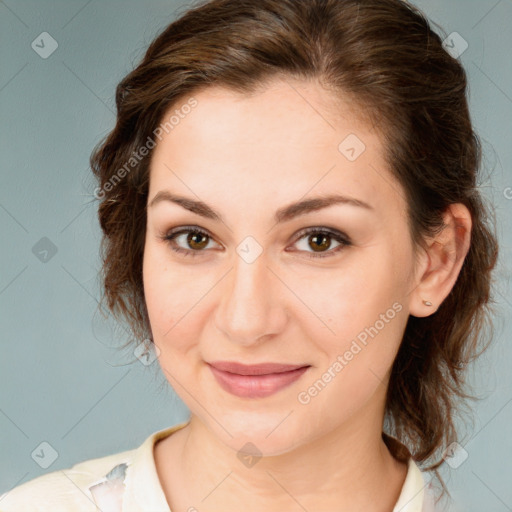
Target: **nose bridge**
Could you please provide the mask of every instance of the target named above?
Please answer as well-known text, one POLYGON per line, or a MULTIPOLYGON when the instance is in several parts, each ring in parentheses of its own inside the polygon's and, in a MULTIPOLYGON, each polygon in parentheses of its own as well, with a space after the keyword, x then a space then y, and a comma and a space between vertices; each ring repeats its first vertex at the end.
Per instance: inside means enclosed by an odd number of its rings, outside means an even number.
POLYGON ((279 311, 279 304, 274 303, 275 297, 273 291, 276 279, 268 267, 269 263, 264 251, 254 259, 250 258, 243 251, 242 243, 239 252, 235 257, 234 265, 227 279, 227 283, 222 295, 217 313, 217 327, 223 331, 227 337, 240 343, 250 344, 265 335, 276 331, 278 327, 276 323, 277 317, 281 318, 279 311))

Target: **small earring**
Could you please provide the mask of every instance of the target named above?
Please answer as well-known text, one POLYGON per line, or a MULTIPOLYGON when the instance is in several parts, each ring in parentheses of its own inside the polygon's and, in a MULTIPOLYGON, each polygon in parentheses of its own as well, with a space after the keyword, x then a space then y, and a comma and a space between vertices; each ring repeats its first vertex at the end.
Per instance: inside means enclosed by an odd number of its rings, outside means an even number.
POLYGON ((428 307, 432 306, 432 303, 429 301, 423 300, 423 304, 428 307))

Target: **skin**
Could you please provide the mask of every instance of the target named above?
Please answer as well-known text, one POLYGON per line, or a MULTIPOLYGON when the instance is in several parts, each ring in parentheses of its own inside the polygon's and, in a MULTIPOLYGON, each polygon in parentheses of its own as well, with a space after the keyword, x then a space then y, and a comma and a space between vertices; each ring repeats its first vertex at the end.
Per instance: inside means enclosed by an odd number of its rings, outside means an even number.
POLYGON ((469 247, 470 215, 463 205, 453 205, 445 212, 446 229, 415 256, 407 225, 405 195, 385 166, 381 137, 347 102, 337 101, 317 83, 275 79, 261 92, 246 96, 216 86, 194 93, 199 105, 159 141, 152 155, 148 206, 161 190, 205 202, 221 214, 224 222, 207 219, 165 200, 148 207, 143 270, 144 289, 152 332, 163 374, 190 410, 190 424, 155 445, 154 456, 158 475, 171 511, 257 511, 391 511, 400 494, 408 467, 393 458, 382 439, 385 396, 390 373, 409 315, 427 316, 436 310, 452 288, 469 247), (205 361, 234 360, 248 364, 271 362, 312 365, 298 381, 266 398, 239 398, 220 388, 205 361), (402 308, 307 405, 299 402, 298 395, 319 379, 365 328, 374 325, 395 303, 402 308), (293 202, 336 192, 368 203, 372 210, 340 203, 276 225, 273 212, 293 202), (340 243, 328 236, 323 258, 312 258, 318 248, 306 235, 296 236, 301 229, 326 226, 346 234, 352 243, 335 252, 340 243), (208 232, 210 238, 198 238, 205 248, 187 244, 187 233, 174 240, 177 246, 198 254, 194 257, 174 253, 164 235, 178 226, 197 226, 208 232), (356 134, 367 148, 355 161, 349 161, 337 147, 350 134, 356 134), (248 235, 255 239, 263 251, 250 265, 236 251, 248 235), (236 453, 250 441, 263 456, 250 468, 242 464, 236 453), (424 306, 423 298, 433 302, 433 307, 424 306))

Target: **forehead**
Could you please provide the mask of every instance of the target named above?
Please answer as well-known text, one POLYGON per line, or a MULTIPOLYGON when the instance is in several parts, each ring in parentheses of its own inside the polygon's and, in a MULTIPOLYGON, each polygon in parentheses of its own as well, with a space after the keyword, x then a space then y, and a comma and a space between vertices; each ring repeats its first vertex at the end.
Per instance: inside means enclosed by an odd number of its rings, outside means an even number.
MULTIPOLYGON (((306 194, 344 193, 365 200, 372 199, 374 203, 401 202, 402 196, 399 186, 385 167, 383 140, 349 98, 336 97, 316 83, 291 80, 275 80, 257 92, 249 95, 239 93, 220 87, 207 87, 194 94, 197 105, 180 116, 179 122, 158 142, 152 156, 150 180, 150 196, 163 188, 205 197, 215 196, 225 204, 234 191, 240 196, 245 194, 248 201, 271 202, 271 198, 275 199, 276 209, 284 203, 299 199, 306 194)), ((164 120, 189 101, 187 96, 171 108, 164 120)))
MULTIPOLYGON (((337 147, 341 136, 356 132, 369 143, 380 145, 380 140, 370 123, 363 120, 363 114, 354 101, 353 97, 343 97, 326 90, 314 81, 302 81, 291 79, 275 79, 262 86, 255 92, 244 94, 218 86, 205 87, 192 94, 198 105, 179 120, 165 139, 170 144, 179 132, 180 142, 209 142, 225 140, 227 136, 234 143, 253 147, 261 143, 272 146, 289 146, 295 143, 301 148, 306 141, 309 146, 337 147)), ((171 113, 186 103, 189 98, 185 96, 169 109, 171 113)))

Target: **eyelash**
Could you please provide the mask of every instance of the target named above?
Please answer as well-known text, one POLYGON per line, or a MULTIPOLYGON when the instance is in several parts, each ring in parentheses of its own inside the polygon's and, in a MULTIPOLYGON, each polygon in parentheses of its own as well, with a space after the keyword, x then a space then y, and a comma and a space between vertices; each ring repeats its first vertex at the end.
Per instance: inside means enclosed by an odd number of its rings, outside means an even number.
MULTIPOLYGON (((308 235, 313 234, 327 235, 341 244, 334 249, 326 251, 322 253, 310 253, 306 251, 301 251, 307 253, 309 258, 321 258, 330 257, 337 253, 344 248, 352 245, 350 239, 345 235, 339 231, 326 228, 318 228, 315 227, 302 230, 297 236, 295 243, 308 235)), ((186 226, 178 229, 169 231, 167 234, 161 237, 170 247, 173 251, 187 257, 194 257, 205 250, 188 250, 175 246, 175 238, 182 234, 191 233, 200 234, 212 239, 209 233, 200 228, 193 226, 186 226)))

